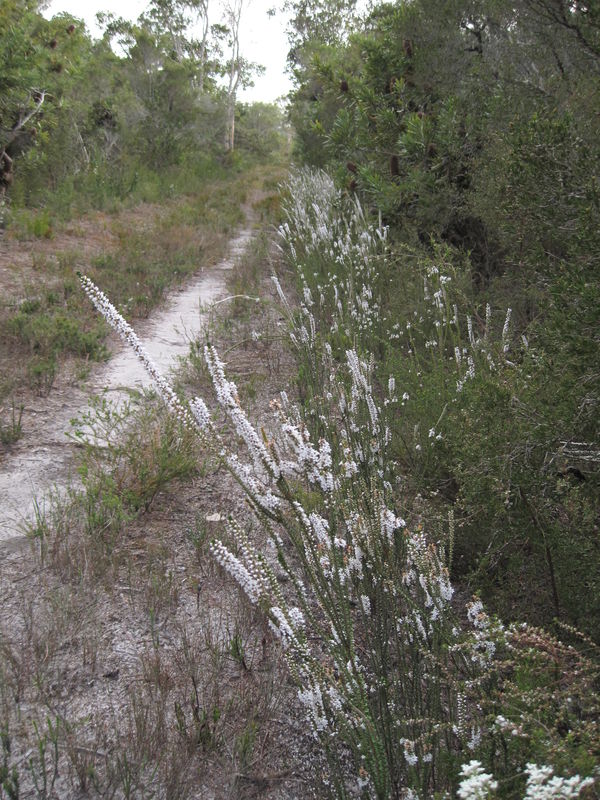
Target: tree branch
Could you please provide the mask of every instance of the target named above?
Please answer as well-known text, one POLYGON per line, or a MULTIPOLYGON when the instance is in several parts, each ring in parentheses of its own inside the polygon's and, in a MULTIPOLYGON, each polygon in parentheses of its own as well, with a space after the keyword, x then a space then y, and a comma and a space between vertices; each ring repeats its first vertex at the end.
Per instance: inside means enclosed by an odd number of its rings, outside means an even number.
POLYGON ((26 124, 38 113, 44 102, 47 93, 43 90, 32 90, 32 97, 34 100, 35 106, 18 121, 9 133, 7 140, 1 146, 0 156, 3 156, 7 147, 15 141, 26 124))

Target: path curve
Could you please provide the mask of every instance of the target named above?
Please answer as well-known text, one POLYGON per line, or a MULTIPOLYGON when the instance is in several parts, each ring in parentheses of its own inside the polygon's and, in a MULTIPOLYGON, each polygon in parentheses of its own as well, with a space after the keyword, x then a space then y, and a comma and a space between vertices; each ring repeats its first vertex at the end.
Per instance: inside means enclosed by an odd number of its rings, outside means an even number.
MULTIPOLYGON (((129 397, 128 389, 142 389, 151 385, 151 380, 130 348, 120 343, 110 361, 95 370, 84 389, 73 388, 66 399, 51 396, 40 401, 40 409, 27 409, 34 421, 33 430, 22 438, 12 452, 0 465, 0 549, 12 549, 23 544, 26 524, 34 518, 36 502, 42 510, 50 492, 67 488, 74 461, 74 446, 66 437, 71 428, 70 421, 88 408, 89 399, 94 395, 106 392, 112 402, 129 397)), ((185 357, 189 352, 189 342, 201 332, 206 318, 206 308, 224 294, 227 273, 247 248, 253 234, 252 227, 245 227, 230 243, 228 255, 215 267, 199 273, 181 288, 170 293, 163 307, 136 328, 140 340, 163 374, 176 366, 179 357, 185 357)), ((82 302, 87 302, 82 291, 82 302)))

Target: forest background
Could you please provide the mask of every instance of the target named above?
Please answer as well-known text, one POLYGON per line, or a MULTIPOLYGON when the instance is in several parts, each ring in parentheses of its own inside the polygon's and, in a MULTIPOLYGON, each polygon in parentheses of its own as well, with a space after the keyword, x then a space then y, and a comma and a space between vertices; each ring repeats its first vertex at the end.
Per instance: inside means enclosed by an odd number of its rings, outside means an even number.
POLYGON ((382 279, 382 317, 398 322, 397 337, 384 335, 377 341, 378 362, 412 398, 403 410, 403 471, 416 492, 436 492, 440 502, 461 510, 454 567, 462 575, 477 575, 476 583, 502 612, 546 623, 561 617, 598 635, 598 464, 599 200, 597 132, 599 123, 600 13, 595 4, 543 0, 385 3, 352 22, 353 4, 297 4, 289 54, 297 86, 289 105, 299 158, 332 172, 340 186, 360 197, 388 225, 394 246, 382 279), (425 319, 423 284, 433 266, 453 277, 445 297, 451 317, 456 303, 467 340, 486 334, 490 312, 499 337, 509 308, 513 354, 503 366, 475 377, 456 395, 454 344, 446 337, 443 357, 436 357, 441 330, 425 319), (426 434, 443 418, 444 438, 432 446, 426 434))

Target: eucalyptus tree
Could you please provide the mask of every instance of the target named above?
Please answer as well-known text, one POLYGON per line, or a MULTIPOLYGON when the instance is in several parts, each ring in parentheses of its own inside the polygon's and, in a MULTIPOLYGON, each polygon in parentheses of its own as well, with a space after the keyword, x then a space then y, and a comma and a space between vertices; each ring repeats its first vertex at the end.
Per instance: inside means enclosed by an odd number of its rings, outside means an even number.
POLYGON ((224 6, 224 19, 228 29, 230 44, 230 54, 227 66, 227 77, 228 81, 226 93, 227 101, 227 120, 225 148, 231 152, 234 148, 235 122, 235 106, 238 88, 242 77, 242 62, 240 50, 240 26, 244 0, 227 0, 224 6))
POLYGON ((200 91, 203 91, 209 44, 210 29, 209 12, 209 0, 152 0, 138 21, 152 30, 157 37, 168 36, 171 49, 170 56, 178 62, 188 59, 195 62, 196 70, 195 81, 200 91), (199 29, 200 38, 195 38, 195 29, 199 29))
POLYGON ((265 70, 262 66, 252 62, 245 58, 241 49, 240 35, 243 12, 249 7, 251 0, 225 0, 223 7, 223 19, 225 26, 223 30, 227 36, 229 48, 229 56, 224 66, 224 73, 227 81, 225 89, 226 103, 226 118, 225 149, 229 152, 233 151, 235 146, 235 126, 236 104, 239 89, 252 85, 254 75, 260 74, 265 70))

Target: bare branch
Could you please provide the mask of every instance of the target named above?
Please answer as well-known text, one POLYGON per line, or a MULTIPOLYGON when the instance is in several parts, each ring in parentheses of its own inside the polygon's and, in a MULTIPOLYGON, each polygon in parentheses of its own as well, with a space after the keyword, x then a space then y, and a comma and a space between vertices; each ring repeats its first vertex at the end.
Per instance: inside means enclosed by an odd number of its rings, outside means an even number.
POLYGON ((30 94, 35 104, 34 108, 29 111, 20 117, 18 121, 9 133, 6 141, 1 145, 0 156, 4 156, 6 149, 19 135, 28 122, 38 113, 42 106, 47 95, 46 91, 34 89, 30 94))

